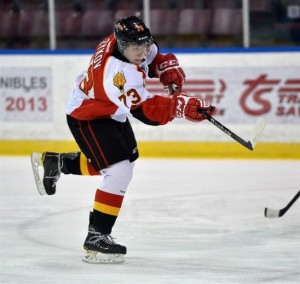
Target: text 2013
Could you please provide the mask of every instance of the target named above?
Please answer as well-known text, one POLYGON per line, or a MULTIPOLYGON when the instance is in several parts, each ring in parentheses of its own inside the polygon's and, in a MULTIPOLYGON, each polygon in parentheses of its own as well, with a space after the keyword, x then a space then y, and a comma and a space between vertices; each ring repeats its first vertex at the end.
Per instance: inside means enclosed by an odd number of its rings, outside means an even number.
POLYGON ((47 110, 48 106, 46 97, 32 97, 28 98, 22 97, 14 97, 10 96, 5 99, 6 102, 5 109, 8 112, 22 112, 26 111, 35 112, 43 112, 47 110))

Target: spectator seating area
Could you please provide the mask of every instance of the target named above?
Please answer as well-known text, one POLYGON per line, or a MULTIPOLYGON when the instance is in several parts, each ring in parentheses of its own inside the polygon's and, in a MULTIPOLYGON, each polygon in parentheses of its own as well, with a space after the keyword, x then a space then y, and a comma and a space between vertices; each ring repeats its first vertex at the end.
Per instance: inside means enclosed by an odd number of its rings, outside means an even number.
MULTIPOLYGON (((159 42, 161 47, 242 46, 243 23, 242 18, 242 0, 151 0, 150 27, 155 39, 159 42)), ((143 0, 137 0, 84 0, 55 0, 55 19, 57 43, 57 48, 62 49, 69 48, 73 49, 92 48, 102 39, 113 31, 113 25, 116 19, 132 15, 136 15, 143 18, 143 0)), ((49 47, 49 12, 47 0, 25 0, 19 1, 13 0, 1 0, 0 5, 0 48, 30 49, 35 48, 41 49, 49 47)), ((272 21, 272 15, 273 11, 270 7, 272 0, 251 0, 250 16, 259 20, 250 20, 253 26, 263 33, 265 26, 269 32, 273 26, 272 21)))

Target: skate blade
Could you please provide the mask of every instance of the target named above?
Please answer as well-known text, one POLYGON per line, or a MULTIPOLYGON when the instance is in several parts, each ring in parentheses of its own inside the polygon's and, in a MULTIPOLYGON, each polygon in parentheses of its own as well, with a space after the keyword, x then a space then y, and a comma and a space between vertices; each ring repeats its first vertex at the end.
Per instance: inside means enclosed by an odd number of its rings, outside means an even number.
POLYGON ((122 263, 125 261, 124 256, 125 255, 119 254, 106 254, 94 251, 87 251, 87 253, 85 257, 82 260, 85 262, 93 264, 107 264, 122 263))
POLYGON ((36 184, 36 186, 40 195, 46 195, 46 191, 43 184, 43 181, 40 175, 39 171, 39 167, 43 167, 42 155, 41 153, 33 152, 31 154, 31 162, 34 176, 36 184))

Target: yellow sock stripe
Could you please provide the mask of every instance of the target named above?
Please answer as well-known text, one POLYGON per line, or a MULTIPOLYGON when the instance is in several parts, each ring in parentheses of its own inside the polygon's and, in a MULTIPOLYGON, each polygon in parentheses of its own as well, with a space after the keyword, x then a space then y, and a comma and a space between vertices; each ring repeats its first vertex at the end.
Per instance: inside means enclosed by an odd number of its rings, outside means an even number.
POLYGON ((80 166, 81 174, 84 175, 90 175, 88 170, 87 163, 88 163, 87 159, 82 152, 80 155, 80 166))
POLYGON ((116 216, 118 216, 120 209, 120 208, 115 207, 103 204, 104 203, 100 203, 95 201, 94 204, 94 209, 100 212, 111 215, 116 216))

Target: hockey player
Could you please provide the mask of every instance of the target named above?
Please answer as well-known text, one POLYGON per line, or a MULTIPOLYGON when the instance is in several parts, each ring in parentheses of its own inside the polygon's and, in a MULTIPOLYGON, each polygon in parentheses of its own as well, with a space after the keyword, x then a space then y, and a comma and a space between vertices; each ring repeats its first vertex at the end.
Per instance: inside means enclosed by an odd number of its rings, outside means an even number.
POLYGON ((84 249, 88 252, 83 261, 92 263, 111 262, 122 262, 126 253, 126 247, 116 243, 110 235, 119 213, 126 190, 132 178, 134 162, 139 156, 136 140, 127 116, 132 116, 146 124, 154 126, 167 124, 175 118, 185 118, 194 122, 199 122, 205 119, 198 111, 199 108, 213 115, 215 108, 210 103, 188 95, 182 91, 185 75, 175 55, 171 53, 164 55, 159 52, 157 44, 153 40, 150 31, 139 18, 132 16, 117 21, 112 34, 99 43, 94 54, 91 59, 88 69, 78 76, 75 87, 67 104, 67 123, 81 151, 77 153, 32 153, 32 164, 38 188, 41 194, 54 194, 56 190, 56 183, 61 173, 67 174, 92 175, 100 174, 104 177, 96 190, 93 209, 90 213, 90 219, 87 236, 84 243, 84 249), (173 84, 177 86, 177 91, 166 97, 162 96, 153 96, 146 90, 145 81, 147 76, 159 78, 163 86, 168 89, 173 84), (38 170, 39 166, 43 167, 44 173, 43 179, 39 178, 38 170))

